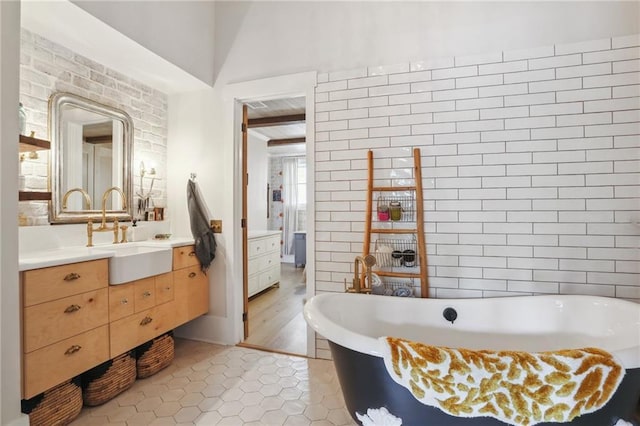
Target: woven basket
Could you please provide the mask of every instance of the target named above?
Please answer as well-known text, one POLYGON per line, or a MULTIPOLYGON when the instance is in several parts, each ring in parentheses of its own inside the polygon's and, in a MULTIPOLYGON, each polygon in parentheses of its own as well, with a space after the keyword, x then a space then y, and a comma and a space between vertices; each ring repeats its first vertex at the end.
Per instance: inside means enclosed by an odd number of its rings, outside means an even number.
POLYGON ((80 385, 79 380, 71 380, 48 390, 43 393, 29 400, 22 400, 22 411, 29 415, 30 426, 60 426, 69 424, 80 414, 82 407, 82 391, 80 385))
POLYGON ((136 359, 132 350, 104 363, 90 370, 82 375, 82 393, 84 404, 88 406, 94 406, 102 404, 110 400, 133 385, 136 379, 136 359))
POLYGON ((137 378, 145 378, 151 376, 171 364, 174 357, 174 341, 172 331, 150 341, 140 346, 136 349, 137 361, 137 378))

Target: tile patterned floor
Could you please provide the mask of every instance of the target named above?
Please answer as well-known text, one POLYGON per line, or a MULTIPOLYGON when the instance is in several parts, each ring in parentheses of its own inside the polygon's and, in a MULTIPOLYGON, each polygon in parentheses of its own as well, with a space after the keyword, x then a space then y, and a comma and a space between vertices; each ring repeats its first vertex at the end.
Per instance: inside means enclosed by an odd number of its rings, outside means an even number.
POLYGON ((304 358, 271 353, 240 347, 227 347, 176 338, 176 349, 174 363, 150 378, 137 380, 131 388, 112 400, 98 407, 84 407, 82 413, 71 425, 131 426, 136 425, 248 425, 309 425, 318 426, 355 425, 344 406, 344 402, 333 365, 330 361, 304 358))

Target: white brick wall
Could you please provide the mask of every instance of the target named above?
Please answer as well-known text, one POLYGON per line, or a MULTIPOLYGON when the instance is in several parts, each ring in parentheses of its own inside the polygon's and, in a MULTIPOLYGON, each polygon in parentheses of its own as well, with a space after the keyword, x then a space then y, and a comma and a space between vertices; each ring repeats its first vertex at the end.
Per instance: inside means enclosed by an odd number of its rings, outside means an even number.
POLYGON ((318 130, 333 126, 332 122, 357 117, 357 130, 329 131, 329 138, 317 131, 316 150, 330 155, 318 159, 317 170, 325 170, 327 165, 349 157, 351 170, 317 174, 316 199, 329 201, 318 204, 317 229, 329 229, 326 242, 317 245, 317 257, 332 260, 318 263, 317 291, 342 291, 342 280, 351 278, 353 257, 361 253, 366 177, 366 148, 374 149, 375 178, 379 184, 401 185, 407 183, 412 147, 421 147, 431 297, 489 297, 498 295, 556 293, 601 295, 640 300, 640 56, 640 36, 630 36, 460 58, 449 58, 378 68, 374 80, 365 68, 319 75, 321 80, 331 81, 318 88, 329 93, 328 100, 317 101, 317 111, 331 111, 318 130), (341 99, 348 93, 349 101, 335 101, 334 90, 341 99), (346 243, 343 229, 353 230, 346 243), (331 196, 343 193, 339 203, 331 196), (358 89, 344 93, 344 87, 358 89))
MULTIPOLYGON (((23 28, 21 35, 20 98, 27 112, 27 132, 36 131, 36 137, 48 139, 48 100, 51 94, 58 92, 72 93, 124 111, 130 115, 134 124, 133 167, 134 171, 134 192, 138 192, 139 184, 138 166, 141 160, 154 163, 159 177, 166 177, 167 95, 48 40, 23 28)), ((25 158, 21 165, 28 190, 46 190, 48 178, 48 153, 41 151, 38 159, 25 158)), ((42 202, 20 202, 19 211, 29 224, 40 225, 48 223, 47 204, 42 202)), ((166 205, 166 179, 155 181, 153 199, 160 205, 166 205)), ((150 182, 145 182, 147 191, 150 182)))

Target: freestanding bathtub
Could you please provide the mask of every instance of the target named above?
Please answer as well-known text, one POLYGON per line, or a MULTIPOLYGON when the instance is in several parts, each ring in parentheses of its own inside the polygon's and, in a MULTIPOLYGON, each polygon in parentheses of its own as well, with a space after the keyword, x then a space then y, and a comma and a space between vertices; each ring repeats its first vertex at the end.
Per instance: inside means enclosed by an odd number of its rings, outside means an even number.
MULTIPOLYGON (((536 353, 591 347, 605 350, 616 359, 622 375, 617 388, 605 404, 595 411, 584 413, 572 419, 571 424, 587 426, 638 425, 637 410, 640 394, 640 305, 619 299, 588 296, 539 296, 469 299, 420 299, 345 293, 320 294, 309 300, 304 309, 305 319, 316 332, 328 339, 332 355, 347 407, 354 420, 360 422, 369 409, 381 409, 402 420, 403 425, 447 426, 470 425, 505 425, 503 421, 487 416, 456 416, 419 401, 412 392, 392 378, 385 365, 382 336, 392 336, 439 347, 500 351, 516 351, 536 353)), ((538 421, 531 424, 558 424, 554 421, 538 421)))

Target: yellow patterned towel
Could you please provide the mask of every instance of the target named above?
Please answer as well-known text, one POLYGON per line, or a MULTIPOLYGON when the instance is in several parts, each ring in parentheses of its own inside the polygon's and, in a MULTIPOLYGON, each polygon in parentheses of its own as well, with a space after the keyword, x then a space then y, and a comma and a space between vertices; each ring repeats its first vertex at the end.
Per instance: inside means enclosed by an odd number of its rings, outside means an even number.
POLYGON ((513 351, 499 351, 456 349, 437 347, 392 337, 381 337, 384 361, 387 371, 396 382, 410 390, 414 397, 425 405, 436 407, 453 416, 466 417, 493 417, 508 424, 529 426, 542 422, 569 422, 575 417, 595 411, 607 403, 619 385, 626 371, 608 352, 594 348, 571 349, 536 353, 513 351))

